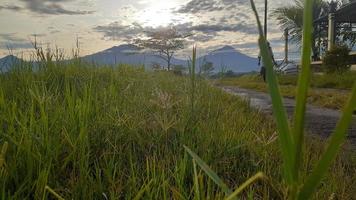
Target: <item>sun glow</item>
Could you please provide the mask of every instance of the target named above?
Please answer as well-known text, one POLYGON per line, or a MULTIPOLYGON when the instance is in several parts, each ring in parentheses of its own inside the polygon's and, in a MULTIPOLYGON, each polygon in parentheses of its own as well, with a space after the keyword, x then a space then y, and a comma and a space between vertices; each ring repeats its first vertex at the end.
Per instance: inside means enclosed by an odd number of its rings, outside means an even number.
POLYGON ((173 1, 155 1, 155 3, 153 3, 142 11, 137 13, 136 16, 137 21, 141 24, 145 26, 148 26, 156 28, 157 27, 162 27, 170 25, 175 23, 176 22, 181 22, 185 20, 181 17, 177 17, 173 12, 174 9, 178 6, 177 2, 173 1))

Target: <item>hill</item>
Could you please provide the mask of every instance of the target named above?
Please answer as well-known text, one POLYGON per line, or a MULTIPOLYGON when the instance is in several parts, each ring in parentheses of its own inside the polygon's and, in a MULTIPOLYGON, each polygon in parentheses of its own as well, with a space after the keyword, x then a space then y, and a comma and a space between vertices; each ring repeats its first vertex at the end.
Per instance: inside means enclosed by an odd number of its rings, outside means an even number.
MULTIPOLYGON (((134 45, 127 44, 125 45, 115 46, 105 50, 89 55, 82 57, 83 60, 91 63, 95 63, 99 65, 131 64, 132 65, 145 65, 148 69, 154 64, 158 64, 162 66, 166 66, 166 62, 152 53, 146 52, 141 51, 141 49, 134 45)), ((206 55, 198 58, 197 61, 198 67, 205 61, 213 63, 214 68, 214 72, 219 72, 223 70, 231 70, 237 73, 246 73, 260 70, 257 64, 257 59, 248 56, 238 51, 234 48, 230 46, 226 46, 224 47, 210 52, 206 55)), ((10 55, 0 59, 0 70, 5 73, 12 65, 23 61, 15 56, 10 55)), ((172 65, 180 65, 187 66, 187 60, 175 58, 172 58, 172 65)))
POLYGON ((234 48, 230 46, 223 46, 225 47, 210 52, 207 55, 200 58, 198 60, 199 63, 203 63, 204 58, 207 62, 212 62, 214 67, 214 71, 217 72, 224 70, 231 70, 238 73, 245 73, 255 71, 259 71, 259 68, 257 64, 258 63, 258 59, 257 58, 253 58, 242 53, 238 51, 234 48))
MULTIPOLYGON (((152 53, 142 52, 137 46, 128 44, 126 45, 115 46, 109 49, 90 55, 82 57, 85 61, 92 62, 99 64, 110 65, 124 63, 122 64, 143 65, 143 63, 146 67, 150 67, 154 63, 162 65, 166 65, 166 62, 152 53)), ((171 63, 174 65, 181 65, 187 62, 173 58, 171 63)))
POLYGON ((7 72, 12 66, 20 63, 23 62, 22 59, 16 58, 18 57, 11 55, 9 55, 0 59, 0 72, 7 72))
MULTIPOLYGON (((118 46, 115 46, 106 50, 90 55, 83 57, 84 61, 93 62, 99 64, 103 64, 110 65, 123 63, 127 64, 138 65, 146 64, 144 65, 149 68, 153 63, 157 63, 164 66, 167 65, 165 61, 151 53, 145 53, 140 50, 137 46, 133 45, 122 45, 118 46)), ((204 59, 209 62, 213 63, 215 72, 220 72, 224 67, 224 70, 231 70, 238 73, 243 73, 255 71, 259 71, 259 67, 257 65, 257 59, 248 56, 238 51, 230 46, 226 46, 222 48, 212 51, 206 55, 201 57, 197 59, 198 65, 200 65, 203 63, 204 59)), ((186 65, 187 61, 183 59, 172 58, 172 65, 186 65)))

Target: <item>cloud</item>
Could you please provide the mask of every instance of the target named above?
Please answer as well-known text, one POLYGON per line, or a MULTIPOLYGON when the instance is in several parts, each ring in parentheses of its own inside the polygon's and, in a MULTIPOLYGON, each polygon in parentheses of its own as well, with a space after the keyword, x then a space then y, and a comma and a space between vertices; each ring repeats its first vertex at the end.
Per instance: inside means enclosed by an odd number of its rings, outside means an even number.
POLYGON ((248 0, 191 0, 186 4, 182 6, 175 12, 180 13, 184 13, 195 14, 201 12, 225 11, 230 11, 236 9, 240 6, 250 6, 250 1, 248 0))
POLYGON ((127 41, 132 39, 145 32, 145 29, 136 23, 134 23, 131 25, 123 25, 118 22, 114 22, 107 25, 100 25, 93 28, 94 31, 101 33, 104 35, 104 39, 114 40, 118 41, 119 40, 125 40, 127 41))
POLYGON ((215 0, 192 0, 177 10, 178 13, 192 13, 203 12, 220 11, 224 9, 220 3, 215 0))
POLYGON ((74 10, 65 9, 65 8, 60 4, 68 2, 72 2, 69 0, 20 0, 20 1, 25 3, 25 7, 23 7, 12 5, 7 5, 1 6, 0 4, 0 10, 5 10, 20 11, 25 10, 25 9, 35 13, 41 14, 52 15, 82 15, 93 14, 94 12, 95 11, 74 10))
POLYGON ((253 34, 257 32, 257 29, 255 25, 250 25, 243 22, 235 25, 226 24, 228 25, 220 24, 202 24, 189 27, 187 27, 187 30, 200 32, 203 33, 208 34, 215 33, 223 31, 232 32, 239 32, 253 34))
POLYGON ((40 14, 59 15, 82 15, 91 14, 95 12, 93 11, 71 10, 66 9, 59 3, 68 2, 70 1, 66 0, 21 0, 25 2, 26 2, 27 8, 33 12, 39 13, 40 14))
POLYGON ((0 38, 1 40, 10 41, 14 41, 21 42, 25 41, 25 39, 18 37, 16 33, 0 33, 0 38))
MULTIPOLYGON (((218 32, 237 32, 251 34, 257 34, 257 27, 253 24, 248 24, 244 22, 239 23, 235 25, 227 24, 202 24, 194 25, 190 22, 179 24, 172 26, 180 32, 185 33, 194 33, 189 39, 206 42, 210 39, 212 39, 220 33, 218 32)), ((129 25, 123 25, 118 22, 114 22, 107 25, 99 25, 93 28, 94 32, 98 32, 103 34, 103 39, 107 40, 122 41, 129 41, 135 38, 142 36, 147 36, 147 33, 149 33, 159 29, 169 28, 167 27, 160 27, 156 28, 148 27, 143 27, 136 23, 129 25)))
POLYGON ((49 32, 51 33, 49 34, 56 34, 62 32, 58 30, 53 30, 49 32))
POLYGON ((6 50, 7 49, 28 49, 33 48, 33 45, 27 40, 23 38, 19 37, 18 37, 16 33, 0 33, 0 49, 6 50))
POLYGON ((0 5, 0 10, 6 10, 15 11, 19 11, 23 10, 23 8, 19 6, 13 5, 0 5))

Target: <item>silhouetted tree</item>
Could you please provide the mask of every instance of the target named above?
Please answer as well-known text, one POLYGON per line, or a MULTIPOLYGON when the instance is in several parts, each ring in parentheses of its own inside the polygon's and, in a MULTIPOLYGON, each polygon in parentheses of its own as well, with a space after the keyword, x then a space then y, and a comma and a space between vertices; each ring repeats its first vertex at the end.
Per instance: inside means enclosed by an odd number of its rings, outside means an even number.
POLYGON ((210 76, 214 69, 213 64, 212 62, 207 61, 205 57, 204 56, 203 62, 200 68, 200 72, 202 75, 207 77, 210 76))
POLYGON ((171 61, 176 51, 183 49, 185 40, 189 35, 184 35, 180 33, 174 28, 170 28, 166 29, 162 29, 154 31, 155 32, 148 33, 148 39, 137 39, 135 40, 135 44, 142 48, 154 50, 152 51, 158 55, 156 56, 158 56, 167 62, 167 69, 170 70, 171 68, 171 61))

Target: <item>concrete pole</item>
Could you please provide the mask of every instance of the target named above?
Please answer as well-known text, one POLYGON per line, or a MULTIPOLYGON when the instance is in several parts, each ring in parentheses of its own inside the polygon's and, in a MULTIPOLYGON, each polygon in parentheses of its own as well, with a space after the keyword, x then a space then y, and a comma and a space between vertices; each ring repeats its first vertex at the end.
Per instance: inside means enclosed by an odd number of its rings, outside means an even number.
POLYGON ((267 0, 265 0, 265 4, 264 19, 264 34, 267 41, 267 31, 268 33, 267 24, 267 19, 268 13, 267 15, 268 9, 268 4, 267 0))
POLYGON ((335 43, 335 15, 334 13, 330 13, 329 15, 328 26, 328 50, 332 50, 331 49, 335 43))
POLYGON ((288 47, 289 49, 288 44, 289 40, 288 37, 289 35, 287 27, 284 31, 285 43, 285 62, 288 63, 288 50, 289 52, 288 47))

